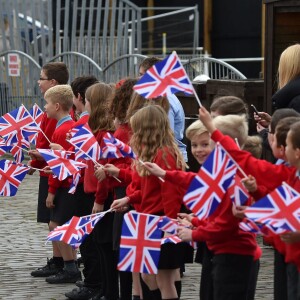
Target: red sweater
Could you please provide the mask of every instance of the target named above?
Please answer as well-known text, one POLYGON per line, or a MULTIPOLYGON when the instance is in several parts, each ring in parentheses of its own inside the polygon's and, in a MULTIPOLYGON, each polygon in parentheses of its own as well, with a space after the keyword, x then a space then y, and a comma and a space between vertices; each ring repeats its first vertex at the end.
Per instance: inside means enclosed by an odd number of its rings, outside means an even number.
MULTIPOLYGON (((300 180, 296 175, 297 169, 294 167, 290 167, 283 164, 279 165, 274 165, 266 161, 257 159, 251 156, 248 152, 239 150, 231 138, 223 135, 220 131, 216 130, 211 136, 213 140, 220 143, 230 154, 237 163, 249 174, 253 175, 256 179, 258 183, 263 185, 270 191, 281 185, 284 180, 292 187, 300 193, 300 180)), ((274 245, 278 251, 285 255, 285 261, 289 263, 290 262, 295 263, 300 271, 300 243, 286 244, 281 241, 279 237, 278 237, 273 240, 274 245)))
MULTIPOLYGON (((207 220, 207 222, 201 221, 196 229, 192 231, 192 239, 196 241, 205 241, 209 249, 215 254, 229 253, 230 254, 249 255, 256 256, 257 246, 255 235, 251 233, 243 231, 239 228, 239 222, 242 220, 235 217, 232 212, 232 201, 229 193, 226 193, 220 204, 215 211, 207 220)), ((186 190, 187 190, 191 182, 196 175, 195 173, 175 171, 167 171, 165 178, 165 180, 181 186, 186 190)), ((192 224, 196 224, 195 219, 192 224)))
MULTIPOLYGON (((98 181, 94 174, 94 162, 90 160, 87 160, 87 166, 89 166, 85 169, 84 184, 84 189, 85 193, 96 193, 97 189, 98 181)), ((103 147, 103 142, 102 142, 104 135, 108 132, 104 130, 99 130, 98 132, 94 133, 96 139, 100 146, 101 147, 103 147)), ((104 165, 107 163, 107 159, 100 159, 102 160, 98 160, 99 164, 104 165)), ((106 190, 106 186, 102 187, 106 190)), ((98 203, 96 200, 95 201, 98 203)))
MULTIPOLYGON (((55 130, 52 136, 51 142, 56 143, 60 145, 65 149, 69 149, 71 145, 66 141, 66 136, 70 129, 71 129, 75 122, 72 120, 67 120, 58 126, 55 130)), ((69 178, 64 179, 66 180, 60 181, 56 178, 54 178, 52 174, 49 175, 48 184, 49 185, 48 192, 54 194, 55 194, 57 189, 60 187, 70 187, 70 183, 69 178)))
MULTIPOLYGON (((130 200, 130 204, 140 203, 140 212, 157 215, 165 215, 171 218, 177 218, 177 213, 179 213, 181 208, 183 191, 182 187, 177 182, 174 184, 167 181, 161 182, 158 177, 152 175, 141 177, 139 175, 136 171, 133 171, 132 176, 132 185, 135 186, 135 191, 131 191, 132 193, 128 196, 130 200)), ((176 166, 176 160, 170 153, 166 147, 163 151, 159 149, 153 161, 165 170, 179 170, 176 166), (167 162, 167 165, 163 159, 164 155, 167 162)))
MULTIPOLYGON (((96 199, 96 203, 100 204, 104 204, 104 203, 108 196, 108 192, 113 190, 114 188, 119 187, 124 187, 128 185, 128 177, 125 181, 119 178, 121 182, 117 181, 114 177, 107 177, 104 181, 98 182, 97 186, 96 199)), ((126 124, 121 124, 118 128, 114 133, 114 137, 118 139, 126 144, 128 144, 132 133, 130 127, 126 124)), ((113 164, 121 170, 124 169, 130 168, 132 161, 128 156, 124 158, 111 158, 107 160, 107 163, 113 164)))
MULTIPOLYGON (((48 138, 50 140, 51 140, 57 123, 57 120, 48 118, 46 113, 44 112, 40 127, 41 129, 45 134, 48 138)), ((37 138, 36 144, 36 148, 45 149, 49 149, 49 143, 42 132, 39 132, 37 138)), ((42 169, 46 166, 47 166, 47 163, 43 160, 32 160, 31 162, 31 166, 35 168, 42 169)), ((45 173, 42 171, 40 171, 40 176, 48 177, 49 175, 45 173)))

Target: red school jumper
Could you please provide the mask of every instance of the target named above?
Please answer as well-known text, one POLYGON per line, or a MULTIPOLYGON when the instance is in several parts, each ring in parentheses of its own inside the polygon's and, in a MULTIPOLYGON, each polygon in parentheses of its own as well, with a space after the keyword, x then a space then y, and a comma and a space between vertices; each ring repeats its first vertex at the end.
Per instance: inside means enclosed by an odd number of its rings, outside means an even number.
MULTIPOLYGON (((205 241, 208 248, 215 254, 227 254, 250 255, 256 258, 257 245, 255 237, 253 233, 243 231, 238 227, 241 220, 235 217, 232 212, 232 201, 229 194, 227 192, 215 212, 206 220, 208 221, 199 223, 193 220, 193 224, 197 225, 201 224, 196 229, 192 231, 192 239, 195 241, 205 241)), ((196 175, 195 173, 176 171, 167 171, 166 173, 165 180, 181 186, 186 190, 187 190, 191 182, 196 175)))
MULTIPOLYGON (((120 182, 113 177, 106 177, 102 182, 98 182, 97 185, 96 199, 95 202, 99 204, 103 204, 107 198, 109 192, 113 192, 113 189, 117 187, 126 187, 130 182, 131 177, 127 177, 126 180, 119 178, 121 182, 120 182)), ((128 144, 132 133, 130 128, 127 123, 125 124, 121 124, 114 133, 114 137, 126 144, 128 144)), ((112 164, 118 168, 123 172, 125 172, 121 170, 129 170, 132 163, 132 159, 128 157, 122 158, 109 158, 106 163, 112 164)))
MULTIPOLYGON (((40 126, 41 130, 38 134, 36 142, 36 148, 45 149, 49 149, 49 143, 48 141, 42 132, 44 132, 50 141, 51 139, 56 127, 57 121, 58 120, 48 118, 46 112, 44 112, 42 118, 41 124, 40 126)), ((35 168, 42 169, 47 166, 47 163, 43 160, 32 160, 31 162, 31 166, 35 168)), ((40 176, 47 177, 49 177, 49 174, 47 174, 42 171, 40 171, 40 176)))
MULTIPOLYGON (((141 177, 134 169, 132 175, 132 183, 135 187, 135 191, 131 190, 131 194, 126 194, 129 198, 129 204, 139 204, 139 211, 144 213, 156 215, 164 215, 173 218, 177 218, 177 215, 180 211, 182 201, 182 197, 184 192, 181 186, 177 182, 174 184, 166 180, 165 182, 160 181, 159 178, 153 175, 145 176, 141 177)), ((159 165, 163 170, 178 170, 176 164, 176 160, 167 147, 162 148, 164 149, 159 149, 153 160, 153 162, 159 165)))
MULTIPOLYGON (((258 184, 266 186, 269 191, 271 191, 281 185, 284 180, 292 187, 300 193, 300 182, 297 169, 294 167, 290 167, 282 164, 280 165, 274 165, 266 161, 254 158, 250 153, 240 150, 231 138, 222 134, 219 130, 213 132, 211 137, 215 142, 219 142, 230 154, 234 160, 238 163, 245 172, 252 175, 256 178, 258 184), (269 180, 271 176, 272 180, 269 180)), ((287 244, 282 242, 277 236, 274 241, 274 247, 285 256, 285 261, 288 263, 293 263, 297 265, 298 270, 300 270, 300 243, 287 244)))
MULTIPOLYGON (((51 143, 56 143, 60 145, 65 149, 70 149, 71 145, 66 139, 67 134, 71 129, 75 123, 71 118, 70 116, 69 116, 62 119, 62 123, 57 124, 57 126, 52 136, 51 143)), ((50 174, 48 182, 49 187, 48 190, 49 193, 56 194, 56 190, 60 187, 70 187, 70 183, 68 179, 69 178, 64 179, 63 181, 59 181, 58 179, 53 177, 53 174, 50 174)))

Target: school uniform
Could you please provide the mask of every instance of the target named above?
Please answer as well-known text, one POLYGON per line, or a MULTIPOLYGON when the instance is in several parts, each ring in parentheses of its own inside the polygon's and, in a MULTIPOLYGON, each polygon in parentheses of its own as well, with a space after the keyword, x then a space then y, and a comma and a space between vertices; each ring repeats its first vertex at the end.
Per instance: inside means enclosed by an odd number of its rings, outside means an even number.
MULTIPOLYGON (((132 176, 132 182, 130 185, 135 186, 135 191, 131 190, 131 194, 126 193, 129 198, 129 204, 138 205, 139 211, 148 214, 164 216, 164 215, 174 219, 180 211, 184 192, 180 185, 171 183, 167 181, 161 182, 158 177, 151 175, 142 177, 133 169, 132 176)), ((175 269, 180 267, 184 261, 184 248, 183 243, 175 244, 169 243, 162 245, 158 267, 158 269, 175 269)), ((164 147, 163 149, 159 149, 153 160, 153 162, 157 164, 162 168, 166 170, 171 169, 178 169, 176 165, 176 160, 173 156, 168 148, 164 147)), ((129 187, 126 191, 130 191, 129 187)))
MULTIPOLYGON (((50 173, 48 181, 48 193, 51 193, 55 195, 54 202, 55 207, 51 209, 50 216, 50 220, 54 222, 58 223, 58 225, 62 225, 66 222, 72 218, 77 210, 77 205, 72 194, 68 193, 70 187, 70 183, 69 178, 60 181, 50 173)), ((69 115, 68 115, 57 122, 55 130, 52 136, 51 142, 61 145, 65 149, 69 149, 70 145, 66 140, 66 135, 75 123, 69 115)))
MULTIPOLYGON (((201 221, 197 218, 193 218, 192 224, 198 227, 192 231, 192 239, 195 241, 205 241, 209 250, 213 252, 212 265, 212 271, 214 299, 247 299, 248 290, 250 283, 251 273, 257 248, 257 242, 253 233, 242 231, 239 227, 240 219, 236 218, 232 213, 232 201, 229 193, 226 193, 221 202, 213 214, 205 221, 201 221)), ((171 171, 166 172, 165 180, 182 185, 186 190, 196 174, 171 171)))
MULTIPOLYGON (((246 152, 245 151, 237 150, 233 142, 230 138, 223 135, 220 131, 216 130, 211 136, 214 141, 219 141, 224 148, 228 151, 233 158, 243 169, 243 170, 252 175, 256 178, 258 184, 264 185, 270 191, 281 185, 285 180, 288 184, 299 192, 300 188, 299 173, 295 167, 289 167, 284 164, 274 165, 266 161, 256 159, 246 152), (272 177, 272 181, 268 179, 271 173, 272 177)), ((295 265, 298 269, 298 273, 299 273, 300 261, 300 243, 286 244, 282 242, 278 236, 272 239, 274 247, 283 255, 284 255, 285 263, 290 264, 294 264, 294 266, 288 266, 288 276, 292 268, 292 274, 298 274, 295 271, 295 265)), ((288 278, 287 283, 288 298, 297 297, 297 293, 300 293, 299 274, 297 279, 293 278, 291 280, 288 278)))
MULTIPOLYGON (((39 171, 40 175, 39 184, 38 196, 37 215, 37 222, 49 224, 50 220, 50 210, 46 206, 46 199, 48 195, 48 180, 49 174, 44 173, 43 171, 39 171)), ((40 126, 41 130, 38 134, 36 142, 36 148, 45 149, 49 149, 49 142, 44 135, 45 134, 50 141, 51 139, 57 123, 57 120, 48 118, 46 113, 44 111, 42 118, 41 124, 40 126)), ((43 160, 31 160, 31 166, 39 169, 43 169, 48 164, 43 160)))

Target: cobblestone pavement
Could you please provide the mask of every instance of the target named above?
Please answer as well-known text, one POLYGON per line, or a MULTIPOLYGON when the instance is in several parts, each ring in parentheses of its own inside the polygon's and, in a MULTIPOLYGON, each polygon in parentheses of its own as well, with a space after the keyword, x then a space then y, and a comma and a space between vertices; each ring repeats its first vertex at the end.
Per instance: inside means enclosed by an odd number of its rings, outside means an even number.
MULTIPOLYGON (((46 257, 51 257, 51 245, 45 245, 44 241, 47 234, 47 229, 45 225, 36 223, 36 208, 38 184, 38 173, 31 176, 27 175, 22 183, 16 196, 14 197, 4 197, 0 198, 0 225, 1 229, 0 234, 0 299, 19 299, 52 300, 59 300, 66 299, 64 293, 74 288, 74 284, 55 285, 51 285, 45 282, 44 278, 34 278, 30 276, 30 272, 37 267, 44 265, 46 261, 46 257)), ((257 288, 256 299, 272 299, 273 278, 272 271, 273 251, 263 246, 263 254, 257 288)), ((183 278, 183 290, 181 299, 185 300, 192 299, 198 299, 199 282, 201 266, 197 264, 190 264, 186 266, 186 271, 183 278)))

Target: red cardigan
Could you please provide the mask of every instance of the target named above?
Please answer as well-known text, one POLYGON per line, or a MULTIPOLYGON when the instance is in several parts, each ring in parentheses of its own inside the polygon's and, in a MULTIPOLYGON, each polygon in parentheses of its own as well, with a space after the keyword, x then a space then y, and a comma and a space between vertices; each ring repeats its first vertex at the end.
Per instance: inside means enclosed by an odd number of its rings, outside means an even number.
MULTIPOLYGON (((57 120, 48 118, 46 113, 44 111, 40 127, 41 129, 45 134, 48 138, 50 140, 51 140, 57 123, 57 120)), ((49 143, 42 132, 39 132, 37 138, 36 144, 36 148, 45 149, 49 149, 49 143)), ((32 160, 31 162, 31 166, 35 168, 42 169, 46 166, 47 166, 47 163, 43 160, 32 160)), ((40 171, 40 176, 48 177, 49 175, 45 173, 42 171, 40 171)))
MULTIPOLYGON (((95 202, 99 204, 104 204, 108 196, 108 192, 110 191, 112 192, 114 188, 119 187, 127 187, 129 178, 127 177, 125 181, 119 178, 121 182, 117 181, 114 177, 108 177, 101 182, 98 182, 97 187, 96 198, 95 202)), ((118 127, 118 129, 114 132, 113 136, 126 144, 128 144, 132 133, 130 128, 127 124, 123 124, 118 127)), ((113 164, 121 170, 130 168, 132 161, 128 156, 124 158, 111 158, 107 160, 107 163, 113 164)))
MULTIPOLYGON (((263 185, 270 191, 281 185, 284 180, 292 187, 300 193, 300 181, 296 174, 298 170, 294 167, 290 167, 283 164, 279 165, 274 165, 266 161, 257 159, 251 156, 248 152, 237 149, 237 147, 231 138, 223 135, 220 131, 217 130, 213 132, 211 138, 216 142, 220 142, 222 146, 226 149, 237 163, 249 174, 253 175, 256 179, 258 183, 263 185), (269 180, 271 176, 272 180, 269 180)), ((300 243, 286 244, 281 241, 279 237, 274 239, 274 245, 278 251, 285 255, 285 261, 288 263, 295 263, 300 271, 300 243)))
MULTIPOLYGON (((66 121, 56 128, 52 136, 51 142, 56 143, 60 145, 65 149, 69 149, 71 145, 66 141, 66 136, 67 134, 75 123, 73 120, 68 120, 66 121)), ((53 177, 53 173, 49 175, 48 184, 49 186, 48 191, 50 193, 55 194, 57 189, 60 187, 70 187, 70 184, 69 177, 62 181, 57 180, 59 179, 53 177)))
MULTIPOLYGON (((177 215, 180 211, 182 201, 182 197, 184 192, 181 186, 177 182, 174 184, 166 180, 165 182, 160 181, 158 177, 152 175, 140 177, 136 171, 132 171, 132 183, 131 185, 135 187, 135 191, 131 190, 131 194, 128 194, 130 204, 140 204, 140 212, 157 215, 165 215, 171 218, 177 218, 177 215)), ((167 148, 158 151, 153 161, 165 170, 179 170, 176 166, 176 159, 171 154, 167 148), (163 159, 164 155, 167 162, 167 165, 163 159)))
MULTIPOLYGON (((213 214, 206 221, 199 221, 194 218, 192 223, 198 227, 192 231, 192 239, 196 241, 205 241, 209 249, 215 254, 227 253, 231 254, 248 255, 256 256, 257 246, 255 235, 249 232, 242 231, 239 227, 239 222, 242 220, 235 217, 232 212, 232 201, 228 192, 226 193, 220 204, 213 214)), ((186 190, 187 190, 191 182, 196 175, 195 173, 178 171, 167 171, 166 173, 165 180, 181 186, 186 190)))

